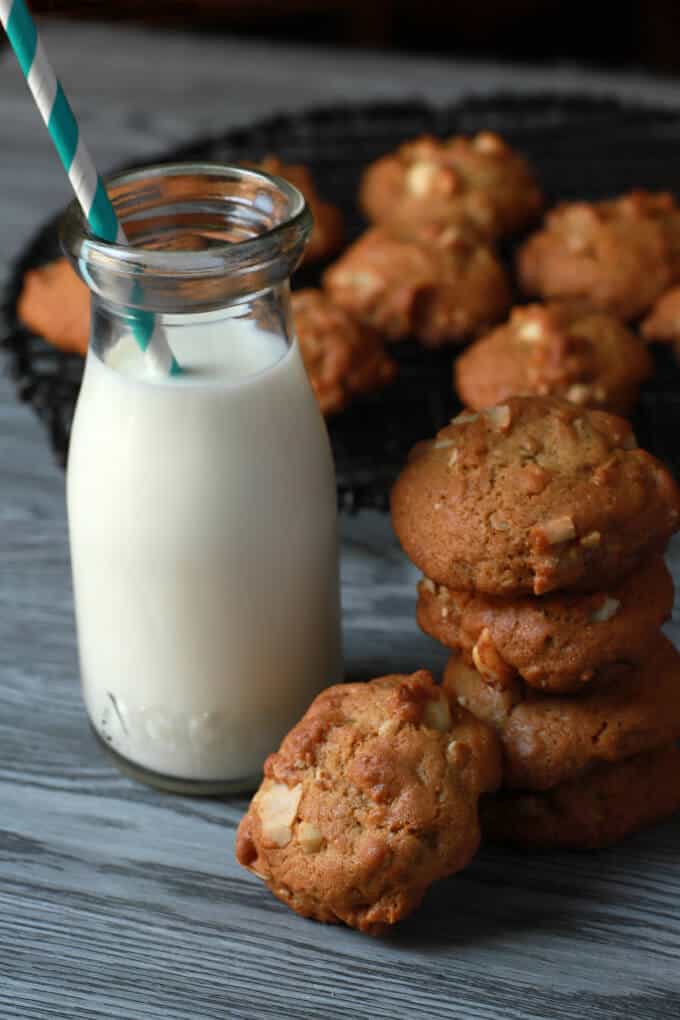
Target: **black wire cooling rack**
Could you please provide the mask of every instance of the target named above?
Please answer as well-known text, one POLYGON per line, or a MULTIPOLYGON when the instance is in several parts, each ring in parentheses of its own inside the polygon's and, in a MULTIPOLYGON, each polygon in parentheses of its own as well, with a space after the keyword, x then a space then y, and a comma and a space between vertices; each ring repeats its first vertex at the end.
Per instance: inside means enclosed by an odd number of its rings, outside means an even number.
MULTIPOLYGON (((487 129, 499 131, 531 159, 549 200, 604 197, 635 187, 673 190, 680 161, 680 113, 585 97, 511 95, 469 99, 452 106, 433 107, 416 101, 326 108, 292 116, 279 116, 162 154, 150 162, 201 159, 222 162, 256 159, 273 152, 288 162, 303 162, 310 167, 322 195, 336 202, 345 214, 349 240, 364 228, 355 203, 362 167, 406 139, 425 132, 441 135, 487 129)), ((339 506, 346 511, 387 508, 390 488, 413 443, 436 432, 460 407, 452 391, 452 363, 456 351, 428 352, 411 341, 390 347, 400 366, 396 381, 381 393, 361 399, 328 423, 336 464, 339 506)), ((16 318, 16 303, 24 271, 58 257, 57 218, 44 225, 15 265, 4 304, 9 333, 3 340, 19 399, 29 402, 46 426, 52 448, 62 465, 65 461, 72 417, 83 369, 82 358, 58 351, 27 331, 16 318)), ((656 350, 657 373, 643 391, 634 422, 640 443, 666 461, 680 478, 680 371, 670 351, 656 350)), ((323 266, 305 267, 296 274, 294 286, 315 286, 323 266)))

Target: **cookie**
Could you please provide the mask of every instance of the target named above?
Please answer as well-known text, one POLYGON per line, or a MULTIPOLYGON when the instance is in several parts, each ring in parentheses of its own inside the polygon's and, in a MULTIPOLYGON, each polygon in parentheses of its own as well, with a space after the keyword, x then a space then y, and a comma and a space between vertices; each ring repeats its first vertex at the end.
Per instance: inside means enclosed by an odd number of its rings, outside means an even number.
POLYGON ((236 843, 237 860, 264 880, 275 895, 299 914, 327 922, 341 922, 375 935, 416 909, 430 883, 462 869, 476 852, 479 840, 477 806, 479 794, 496 788, 500 780, 500 754, 494 733, 464 710, 453 707, 426 671, 407 676, 388 676, 363 684, 338 685, 323 691, 265 764, 265 778, 240 825, 236 843))
POLYGON ((396 373, 396 364, 386 353, 381 338, 372 330, 355 322, 344 310, 335 305, 320 290, 306 289, 292 294, 292 309, 296 332, 303 361, 323 414, 331 414, 342 410, 355 396, 379 389, 391 381, 396 373))
POLYGON ((90 302, 88 289, 64 257, 53 262, 25 273, 17 305, 17 313, 20 320, 29 330, 62 350, 85 355, 88 346, 90 326, 90 302))
POLYGON ((518 279, 525 293, 545 298, 586 299, 595 307, 625 320, 633 319, 643 314, 672 282, 678 263, 676 228, 671 229, 665 221, 669 215, 675 216, 675 204, 671 196, 635 192, 617 199, 594 203, 581 202, 561 204, 547 215, 543 228, 533 235, 519 250, 517 262, 518 279))
POLYGON ((542 793, 505 791, 495 796, 483 797, 480 803, 480 819, 483 835, 487 840, 533 849, 595 849, 612 845, 635 831, 668 818, 680 809, 680 747, 672 744, 617 762, 599 766, 590 773, 542 793))
POLYGON ((360 203, 369 220, 378 224, 396 226, 404 233, 418 232, 423 225, 432 225, 442 230, 449 226, 471 225, 488 239, 504 237, 530 224, 540 213, 543 201, 536 179, 524 158, 516 152, 497 134, 485 131, 473 137, 456 136, 444 141, 427 135, 404 144, 396 151, 384 156, 365 169, 360 188, 360 203))
POLYGON ((324 274, 323 283, 332 300, 361 322, 375 329, 392 342, 413 337, 429 348, 460 341, 491 325, 505 314, 510 304, 510 289, 504 269, 491 249, 457 230, 446 232, 432 242, 404 240, 380 228, 372 228, 362 235, 324 274))
POLYGON ((673 580, 661 557, 653 557, 636 571, 608 590, 586 595, 557 592, 537 598, 533 596, 504 599, 447 589, 425 578, 418 586, 417 620, 421 629, 446 646, 462 652, 465 661, 474 665, 487 684, 505 688, 518 674, 527 685, 546 692, 563 693, 575 692, 591 682, 604 667, 616 663, 638 664, 643 662, 656 633, 671 615, 674 599, 673 580))
POLYGON ((268 155, 262 161, 246 165, 283 178, 296 187, 302 193, 313 216, 314 224, 304 257, 305 263, 327 258, 334 254, 342 245, 344 234, 344 226, 342 213, 336 206, 322 199, 318 193, 311 172, 306 166, 299 164, 286 164, 275 155, 268 155))
POLYGON ((578 694, 558 695, 539 692, 517 681, 502 689, 488 685, 476 670, 466 665, 460 656, 452 656, 445 669, 444 686, 447 693, 476 716, 497 729, 504 752, 504 787, 528 790, 545 790, 571 780, 602 762, 617 761, 680 739, 680 656, 667 638, 660 634, 641 666, 611 665, 601 672, 597 682, 578 694))
POLYGON ((638 448, 628 422, 604 412, 584 409, 552 397, 516 397, 480 413, 461 413, 432 440, 418 444, 394 486, 391 499, 392 521, 398 538, 408 557, 433 581, 452 589, 473 590, 506 597, 523 593, 543 594, 558 589, 588 591, 605 589, 629 573, 649 555, 661 551, 680 521, 680 491, 664 465, 638 448))
POLYGON ((455 363, 455 385, 462 403, 475 411, 501 402, 511 395, 531 394, 560 396, 578 405, 627 414, 636 401, 640 384, 652 373, 652 362, 644 343, 615 317, 604 313, 585 312, 576 306, 536 304, 514 308, 508 321, 474 343, 455 363))

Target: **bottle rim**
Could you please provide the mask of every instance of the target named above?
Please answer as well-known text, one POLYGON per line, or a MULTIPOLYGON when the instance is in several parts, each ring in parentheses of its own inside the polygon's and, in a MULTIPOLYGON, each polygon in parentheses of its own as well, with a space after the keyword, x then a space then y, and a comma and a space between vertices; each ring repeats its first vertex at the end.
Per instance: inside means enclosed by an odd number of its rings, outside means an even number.
POLYGON ((96 295, 112 303, 159 312, 177 312, 218 308, 284 282, 300 262, 312 225, 311 213, 300 191, 282 178, 258 169, 203 162, 183 162, 136 168, 106 179, 105 185, 129 241, 127 245, 103 241, 92 234, 79 204, 74 200, 66 210, 60 225, 61 246, 82 278, 96 295), (181 237, 207 243, 182 248, 181 237), (177 247, 170 249, 162 244, 174 234, 177 247))

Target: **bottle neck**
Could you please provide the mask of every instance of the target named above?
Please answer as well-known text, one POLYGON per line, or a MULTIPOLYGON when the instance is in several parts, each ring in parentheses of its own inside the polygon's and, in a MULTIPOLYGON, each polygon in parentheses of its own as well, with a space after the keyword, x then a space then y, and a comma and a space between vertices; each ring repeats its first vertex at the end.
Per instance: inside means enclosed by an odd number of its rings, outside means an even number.
POLYGON ((123 315, 125 309, 156 315, 181 315, 214 311, 255 301, 259 295, 275 291, 286 283, 302 256, 311 227, 311 216, 301 194, 287 182, 259 171, 207 164, 170 164, 124 174, 109 181, 106 186, 130 244, 124 246, 108 244, 91 237, 79 207, 72 203, 62 222, 61 235, 64 248, 92 292, 109 314, 123 315))

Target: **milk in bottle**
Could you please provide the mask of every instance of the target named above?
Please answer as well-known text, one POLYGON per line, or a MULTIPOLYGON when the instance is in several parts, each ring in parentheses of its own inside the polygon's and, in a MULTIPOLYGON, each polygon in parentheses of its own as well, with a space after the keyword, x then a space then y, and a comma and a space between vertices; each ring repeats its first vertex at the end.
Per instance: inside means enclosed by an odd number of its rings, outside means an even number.
MULTIPOLYGON (((183 374, 166 378, 153 373, 132 335, 129 308, 121 311, 107 290, 107 267, 89 254, 94 300, 93 332, 71 437, 67 482, 68 513, 83 694, 92 727, 122 763, 158 785, 201 793, 247 788, 257 781, 263 761, 321 688, 341 677, 334 470, 326 430, 307 378, 287 315, 288 286, 285 278, 267 291, 265 275, 255 295, 249 290, 219 308, 162 313, 165 332, 183 374)), ((183 266, 173 265, 174 274, 190 276, 193 252, 187 252, 183 266)), ((147 293, 135 280, 135 297, 147 293)), ((136 272, 148 279, 148 265, 136 272)))

